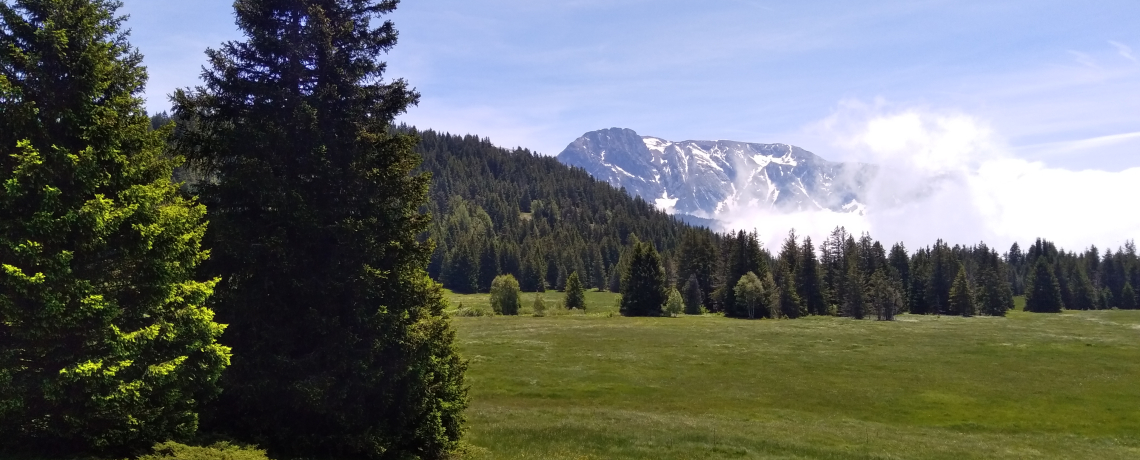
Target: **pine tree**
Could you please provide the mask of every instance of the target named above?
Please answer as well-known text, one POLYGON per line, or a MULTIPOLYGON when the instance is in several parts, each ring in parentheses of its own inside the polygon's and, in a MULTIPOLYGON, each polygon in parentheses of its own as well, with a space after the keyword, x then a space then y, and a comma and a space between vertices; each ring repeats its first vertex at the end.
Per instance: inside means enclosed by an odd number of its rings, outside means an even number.
POLYGON ((1070 279, 1073 284, 1071 289, 1072 293, 1072 300, 1071 309, 1080 310, 1094 310, 1099 308, 1097 294, 1096 290, 1084 269, 1078 268, 1073 278, 1070 279))
POLYGON ((391 22, 374 23, 395 9, 397 2, 374 0, 238 0, 235 4, 237 25, 246 38, 209 51, 204 87, 175 93, 175 118, 187 120, 175 146, 195 164, 212 174, 213 180, 198 185, 212 224, 206 238, 213 249, 209 272, 224 277, 217 294, 219 316, 231 323, 225 339, 239 356, 226 374, 222 397, 211 420, 215 428, 232 437, 257 443, 284 457, 389 458, 439 458, 457 446, 462 430, 466 393, 462 378, 466 367, 454 348, 454 333, 443 312, 442 292, 424 271, 433 244, 418 237, 429 229, 430 217, 418 211, 428 197, 429 176, 414 172, 422 159, 414 153, 415 136, 392 130, 393 119, 419 98, 403 80, 385 80, 379 56, 394 46, 397 34, 391 22))
POLYGON ((1129 310, 1133 310, 1137 309, 1137 296, 1130 282, 1129 282, 1124 285, 1119 303, 1121 309, 1129 310))
POLYGON ((1006 297, 1013 297, 1007 283, 999 276, 996 270, 991 267, 983 267, 980 272, 976 295, 978 310, 985 315, 994 316, 1004 316, 1010 307, 1006 297))
POLYGON ((968 279, 966 269, 964 265, 960 263, 957 274, 952 285, 950 292, 948 310, 949 314, 965 316, 974 316, 976 313, 976 308, 973 290, 968 279))
POLYGON ((494 279, 500 274, 499 252, 496 243, 492 240, 485 238, 481 245, 481 250, 479 262, 479 271, 478 288, 479 292, 489 292, 494 279))
POLYGON ((573 272, 567 279, 565 290, 565 305, 567 309, 576 309, 585 310, 585 290, 580 280, 577 272, 573 272))
POLYGON ((678 252, 678 270, 679 278, 687 280, 693 277, 697 279, 699 290, 703 297, 698 305, 709 305, 709 296, 713 292, 715 280, 717 274, 720 256, 708 233, 689 230, 682 235, 678 252))
POLYGON ((810 237, 805 237, 800 252, 801 259, 795 278, 797 289, 808 314, 815 315, 826 315, 828 311, 824 295, 821 275, 819 269, 819 263, 816 257, 815 250, 810 237))
POLYGON ((697 315, 702 313, 703 300, 704 296, 701 290, 699 282, 695 274, 689 276, 689 278, 685 286, 684 297, 684 305, 685 303, 684 314, 697 315))
POLYGON ((129 46, 117 2, 101 0, 18 0, 0 3, 0 184, 0 330, 0 449, 15 449, 56 456, 94 452, 122 456, 167 439, 188 437, 197 430, 199 404, 217 394, 217 380, 229 360, 229 350, 215 342, 223 330, 205 305, 216 281, 196 281, 194 268, 208 256, 199 246, 206 228, 204 207, 184 197, 170 179, 176 162, 162 153, 169 126, 153 131, 140 97, 147 77, 138 52, 129 46))
POLYGON ((863 319, 867 312, 867 303, 865 283, 865 276, 856 263, 849 263, 847 273, 843 281, 842 288, 842 300, 841 313, 846 316, 856 319, 863 319))
POLYGON ((1063 307, 1060 290, 1058 283, 1052 269, 1052 264, 1044 257, 1039 257, 1034 264, 1027 283, 1025 311, 1044 313, 1053 313, 1060 312, 1063 307))
POLYGON ((723 306, 725 315, 731 317, 748 317, 748 310, 742 305, 737 305, 735 298, 734 282, 749 272, 753 272, 758 278, 762 279, 769 274, 767 256, 760 248, 758 237, 755 233, 746 233, 741 231, 729 241, 728 259, 724 267, 725 271, 724 278, 726 285, 723 291, 723 306))
POLYGON ((620 311, 623 316, 660 316, 667 297, 665 282, 665 275, 659 254, 651 242, 638 243, 633 247, 629 263, 629 268, 622 278, 621 287, 622 298, 620 311))
POLYGON ((781 316, 790 319, 795 319, 806 315, 807 311, 798 293, 791 274, 787 270, 786 266, 780 277, 782 283, 779 289, 778 298, 778 309, 781 316))
POLYGON ((868 282, 867 293, 867 300, 871 310, 875 312, 878 320, 883 321, 893 321, 897 312, 899 312, 904 305, 900 291, 896 286, 899 281, 890 279, 886 274, 888 270, 882 269, 873 274, 868 282))

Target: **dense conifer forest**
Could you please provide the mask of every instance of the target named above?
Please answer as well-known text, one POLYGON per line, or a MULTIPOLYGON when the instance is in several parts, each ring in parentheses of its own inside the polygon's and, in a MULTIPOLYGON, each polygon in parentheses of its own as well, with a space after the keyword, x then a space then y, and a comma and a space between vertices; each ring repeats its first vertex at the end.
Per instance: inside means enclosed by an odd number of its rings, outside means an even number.
MULTIPOLYGON (((156 458, 265 458, 258 445, 279 458, 445 459, 462 447, 469 385, 442 287, 463 294, 490 292, 495 314, 518 315, 524 291, 567 291, 562 308, 586 308, 586 288, 620 293, 619 312, 627 317, 719 313, 727 317, 789 319, 818 315, 890 321, 898 314, 1004 316, 1023 294, 1027 312, 1139 308, 1140 259, 1133 241, 1116 249, 1067 251, 1044 239, 1003 251, 978 243, 908 248, 837 228, 822 242, 789 233, 781 246, 765 249, 754 231, 719 232, 688 224, 551 157, 493 146, 489 139, 418 130, 394 123, 420 96, 402 79, 385 79, 381 56, 396 44, 392 22, 374 22, 395 10, 395 0, 238 0, 235 13, 243 38, 209 51, 203 86, 175 92, 173 114, 146 115, 141 95, 147 78, 141 55, 129 44, 116 0, 0 0, 0 242, 0 454, 36 458, 137 457, 153 450, 156 458), (216 438, 244 445, 188 446, 170 442, 216 438)), ((544 312, 545 302, 535 294, 533 311, 544 312)))
POLYGON ((1059 251, 1053 243, 1040 239, 1023 251, 1017 243, 1004 253, 983 243, 966 246, 937 241, 933 245, 912 250, 899 243, 888 246, 866 234, 856 236, 838 227, 822 243, 795 236, 794 229, 775 253, 759 244, 759 235, 742 231, 719 233, 686 224, 642 200, 590 177, 586 172, 524 149, 507 150, 495 146, 487 139, 421 131, 417 151, 425 158, 421 168, 434 176, 427 210, 435 217, 429 234, 436 243, 429 268, 430 275, 458 293, 487 292, 496 276, 508 273, 518 278, 523 291, 563 290, 567 278, 577 273, 588 288, 620 292, 638 243, 645 241, 658 251, 665 280, 656 289, 699 292, 703 308, 733 317, 798 317, 806 315, 837 315, 858 318, 892 319, 898 313, 949 315, 1002 315, 1014 307, 1013 296, 1026 294, 1031 311, 1070 309, 1137 308, 1135 286, 1140 284, 1140 265, 1133 242, 1102 255, 1095 246, 1080 253, 1059 251), (754 274, 764 295, 759 313, 738 300, 735 286, 748 273, 754 274))

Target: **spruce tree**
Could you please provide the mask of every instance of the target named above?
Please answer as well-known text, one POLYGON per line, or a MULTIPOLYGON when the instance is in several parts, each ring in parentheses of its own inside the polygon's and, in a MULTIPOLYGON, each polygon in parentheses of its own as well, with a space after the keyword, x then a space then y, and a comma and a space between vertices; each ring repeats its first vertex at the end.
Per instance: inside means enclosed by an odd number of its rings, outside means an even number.
POLYGON ((812 315, 826 315, 828 311, 823 290, 822 279, 819 268, 820 264, 816 257, 815 250, 810 237, 805 237, 803 244, 799 252, 800 259, 795 278, 795 283, 800 297, 808 313, 812 315))
POLYGON ((1060 290, 1057 279, 1053 273, 1052 266, 1045 257, 1039 257, 1034 264, 1029 275, 1026 290, 1026 311, 1042 313, 1053 313, 1060 312, 1063 307, 1060 290))
POLYGON ((660 316, 664 305, 667 299, 665 276, 660 257, 652 243, 648 241, 634 245, 629 261, 629 268, 622 278, 621 285, 621 304, 620 311, 623 316, 660 316))
POLYGON ((0 4, 0 190, 0 448, 57 456, 91 453, 125 456, 163 440, 191 436, 198 426, 198 405, 216 394, 219 375, 229 361, 229 350, 215 342, 223 330, 205 304, 216 282, 194 277, 194 268, 208 256, 199 246, 206 227, 204 206, 184 197, 170 179, 176 161, 162 153, 169 126, 153 131, 140 99, 147 76, 139 53, 129 45, 117 2, 104 0, 17 0, 0 4))
POLYGON ((414 153, 415 135, 392 130, 393 119, 419 98, 403 80, 385 80, 379 56, 396 44, 396 31, 390 21, 376 22, 395 9, 397 2, 376 0, 239 0, 235 2, 237 26, 246 38, 209 51, 204 87, 175 93, 175 116, 186 121, 175 146, 214 179, 198 185, 212 222, 207 238, 213 249, 209 273, 224 277, 217 294, 218 315, 232 324, 224 339, 238 356, 224 379, 224 391, 211 419, 214 428, 234 438, 259 444, 281 457, 394 458, 439 458, 458 445, 467 395, 463 382, 465 366, 454 348, 454 332, 445 316, 442 291, 424 272, 433 244, 420 238, 429 228, 430 218, 418 210, 426 202, 430 177, 414 172, 422 159, 414 153))
POLYGON ((778 309, 782 317, 793 319, 799 318, 806 315, 807 311, 798 293, 791 274, 786 266, 779 279, 781 280, 778 296, 778 309))
POLYGON ((897 287, 898 280, 893 280, 887 275, 888 269, 880 269, 874 273, 868 281, 867 296, 867 302, 879 321, 893 321, 896 314, 900 311, 904 304, 900 291, 897 287))
POLYGON ((959 264, 958 272, 952 284, 950 291, 948 306, 949 308, 948 313, 953 315, 972 316, 976 315, 976 309, 973 291, 967 276, 966 270, 963 264, 959 264))
POLYGON ((1098 301, 1097 292, 1091 281, 1083 268, 1078 268, 1074 277, 1070 279, 1073 284, 1072 289, 1072 304, 1070 308, 1076 310, 1094 310, 1099 308, 1098 301))
POLYGON ((568 278, 566 282, 565 293, 565 305, 567 309, 576 309, 585 310, 585 289, 581 282, 577 272, 573 272, 568 278))
POLYGON ((699 282, 695 274, 689 276, 689 278, 685 286, 684 297, 684 302, 685 306, 684 311, 685 314, 694 315, 701 314, 704 296, 701 290, 699 282))
POLYGON ((1122 291, 1119 303, 1121 309, 1134 310, 1138 308, 1137 294, 1136 294, 1131 282, 1127 282, 1122 289, 1122 291))

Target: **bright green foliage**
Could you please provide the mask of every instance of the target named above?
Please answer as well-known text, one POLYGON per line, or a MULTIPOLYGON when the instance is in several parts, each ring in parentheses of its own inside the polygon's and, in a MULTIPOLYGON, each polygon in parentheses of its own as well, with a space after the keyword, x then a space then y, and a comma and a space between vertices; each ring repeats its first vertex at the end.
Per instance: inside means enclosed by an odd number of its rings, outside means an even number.
POLYGON ((951 287, 949 299, 949 308, 948 313, 953 315, 972 316, 976 315, 976 306, 974 300, 973 290, 970 284, 965 267, 960 263, 958 272, 951 287))
POLYGON ((170 179, 176 161, 162 154, 166 130, 152 131, 140 97, 147 76, 139 54, 129 46, 121 17, 115 17, 118 2, 101 0, 20 0, 0 3, 0 205, 0 441, 0 448, 60 454, 86 452, 123 453, 147 448, 159 441, 191 435, 198 427, 198 403, 216 394, 218 377, 229 360, 229 350, 215 342, 223 330, 204 305, 215 283, 196 281, 192 272, 208 255, 199 246, 206 227, 203 206, 183 197, 170 179))
POLYGON ((763 281, 770 273, 768 266, 769 255, 761 249, 757 234, 739 231, 736 235, 726 235, 727 256, 724 265, 726 286, 722 290, 723 297, 721 300, 725 315, 731 317, 747 318, 751 317, 746 305, 735 301, 735 283, 748 272, 752 272, 763 281))
POLYGON ((1130 281, 1123 286, 1119 304, 1121 309, 1132 310, 1137 309, 1137 296, 1130 281))
POLYGON ((1045 257, 1040 257, 1035 263, 1027 281, 1025 311, 1044 313, 1056 313, 1061 311, 1063 307, 1061 293, 1057 279, 1050 264, 1045 257))
POLYGON ((534 316, 540 317, 545 315, 546 311, 546 305, 542 295, 536 292, 532 308, 534 316))
POLYGON ((746 317, 751 319, 753 318, 771 316, 770 307, 768 303, 768 299, 772 293, 766 291, 764 285, 756 274, 752 272, 748 272, 739 279, 734 288, 734 295, 737 302, 745 311, 746 317))
MULTIPOLYGON (((397 2, 372 0, 239 0, 235 3, 237 23, 245 38, 210 51, 202 89, 175 93, 175 119, 185 120, 175 146, 196 165, 212 174, 213 180, 197 185, 210 212, 211 228, 206 238, 214 250, 208 272, 224 277, 217 294, 219 314, 231 324, 225 339, 237 356, 224 381, 225 391, 210 420, 212 428, 287 457, 386 458, 440 458, 458 445, 467 395, 462 378, 466 365, 457 355, 451 325, 443 313, 442 289, 425 272, 434 246, 420 237, 429 229, 430 218, 418 210, 426 203, 430 176, 413 173, 422 159, 413 151, 417 138, 391 129, 392 121, 419 97, 403 80, 386 80, 378 56, 395 46, 396 32, 391 22, 377 20, 393 11, 397 2)), ((477 267, 479 255, 472 248, 469 260, 477 267)))
POLYGON ((671 316, 676 316, 682 313, 684 309, 683 301, 680 292, 674 288, 670 288, 664 311, 671 316))
POLYGON ((663 307, 667 299, 665 276, 660 257, 652 242, 640 242, 633 246, 630 256, 628 270, 622 278, 621 285, 622 298, 620 311, 623 316, 660 316, 663 307))
POLYGON ((701 314, 704 296, 701 290, 699 282, 695 274, 690 276, 685 286, 684 297, 684 313, 692 315, 701 314))
POLYGON ((580 280, 577 272, 573 272, 566 281, 565 293, 565 307, 568 309, 576 309, 585 310, 585 289, 580 280))
POLYGON ((496 314, 507 315, 518 315, 520 304, 520 290, 518 281, 510 274, 498 276, 492 281, 490 293, 490 302, 493 310, 496 314))
POLYGON ((141 456, 137 460, 268 460, 265 451, 254 447, 238 446, 223 442, 204 447, 186 445, 168 441, 154 446, 154 454, 141 456))

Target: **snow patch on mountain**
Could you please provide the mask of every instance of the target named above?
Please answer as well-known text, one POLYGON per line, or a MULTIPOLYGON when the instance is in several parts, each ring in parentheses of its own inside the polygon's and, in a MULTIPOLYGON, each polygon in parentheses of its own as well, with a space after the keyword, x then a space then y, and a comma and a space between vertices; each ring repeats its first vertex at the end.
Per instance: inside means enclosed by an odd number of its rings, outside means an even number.
POLYGON ((877 168, 867 164, 829 162, 801 148, 786 144, 766 144, 731 141, 687 141, 675 142, 651 136, 641 136, 629 129, 612 128, 586 133, 570 144, 558 157, 561 163, 582 168, 595 177, 652 202, 667 212, 714 219, 735 212, 770 211, 785 213, 825 210, 834 212, 862 214, 866 209, 862 197, 877 168))

